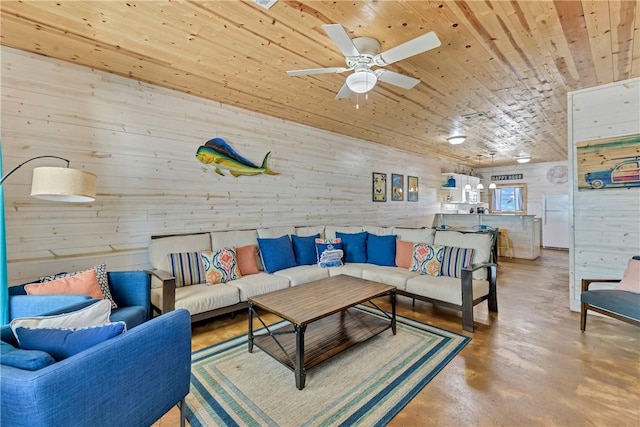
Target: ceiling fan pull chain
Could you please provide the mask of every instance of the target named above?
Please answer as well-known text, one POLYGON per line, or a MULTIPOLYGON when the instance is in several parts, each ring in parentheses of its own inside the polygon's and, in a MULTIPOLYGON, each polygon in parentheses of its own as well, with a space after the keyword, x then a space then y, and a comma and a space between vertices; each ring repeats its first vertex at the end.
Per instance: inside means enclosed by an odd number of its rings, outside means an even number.
POLYGON ((360 94, 356 93, 356 109, 359 109, 359 95, 360 94))

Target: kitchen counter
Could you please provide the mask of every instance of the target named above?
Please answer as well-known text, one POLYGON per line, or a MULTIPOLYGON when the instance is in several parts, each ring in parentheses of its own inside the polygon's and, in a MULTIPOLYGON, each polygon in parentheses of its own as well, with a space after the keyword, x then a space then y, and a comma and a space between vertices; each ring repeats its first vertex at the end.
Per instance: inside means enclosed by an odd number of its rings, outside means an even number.
MULTIPOLYGON (((464 229, 477 228, 478 225, 485 225, 494 228, 507 230, 509 235, 510 243, 515 258, 529 259, 534 259, 538 258, 540 254, 541 238, 541 219, 534 216, 536 215, 517 215, 503 214, 499 215, 483 214, 461 214, 439 213, 435 214, 433 226, 440 226, 445 225, 451 229, 464 229)), ((507 251, 503 249, 501 255, 507 255, 507 251)))

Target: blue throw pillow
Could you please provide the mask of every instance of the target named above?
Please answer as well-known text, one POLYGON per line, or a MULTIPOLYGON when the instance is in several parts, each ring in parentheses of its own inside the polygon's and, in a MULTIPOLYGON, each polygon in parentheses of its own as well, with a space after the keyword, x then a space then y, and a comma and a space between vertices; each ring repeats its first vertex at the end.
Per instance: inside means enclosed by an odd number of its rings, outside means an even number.
POLYGON ((55 363, 54 358, 46 352, 34 350, 17 349, 11 345, 0 340, 0 364, 10 366, 20 369, 32 371, 40 369, 55 363))
POLYGON ((317 261, 315 239, 320 237, 319 233, 312 236, 303 236, 291 235, 291 238, 297 266, 298 265, 314 265, 317 261))
POLYGON ((48 353, 57 361, 70 357, 102 342, 121 334, 125 331, 126 327, 125 322, 115 322, 102 325, 79 328, 62 329, 50 328, 44 328, 34 329, 22 327, 16 328, 14 332, 22 350, 40 350, 48 353))
POLYGON ((373 264, 384 266, 395 266, 396 246, 396 235, 388 235, 380 236, 372 234, 369 234, 367 240, 367 262, 373 264))
POLYGON ((366 250, 368 232, 362 232, 353 234, 347 233, 336 232, 336 237, 341 239, 343 245, 344 255, 344 261, 348 263, 367 263, 367 248, 366 250))
POLYGON ((291 241, 288 235, 277 238, 258 238, 258 243, 265 270, 269 273, 273 273, 280 270, 296 266, 296 262, 291 241))

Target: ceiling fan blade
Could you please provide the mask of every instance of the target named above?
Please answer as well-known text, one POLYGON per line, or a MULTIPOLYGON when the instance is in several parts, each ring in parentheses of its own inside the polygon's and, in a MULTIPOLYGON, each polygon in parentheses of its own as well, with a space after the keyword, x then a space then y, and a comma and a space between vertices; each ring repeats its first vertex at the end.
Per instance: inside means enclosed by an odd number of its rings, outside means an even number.
POLYGON ((344 28, 341 24, 326 24, 321 26, 327 34, 334 42, 346 58, 347 57, 356 57, 361 55, 344 28))
POLYGON ((335 99, 341 99, 349 97, 350 94, 352 93, 348 86, 346 82, 345 83, 339 91, 336 96, 335 99))
POLYGON ((311 75, 315 74, 336 73, 340 73, 348 70, 348 68, 340 67, 333 67, 329 68, 306 69, 296 70, 290 70, 286 72, 289 76, 294 76, 311 75))
POLYGON ((401 60, 427 51, 442 45, 436 34, 432 31, 423 35, 406 42, 379 54, 374 57, 374 61, 377 65, 382 66, 394 63, 401 60))
POLYGON ((415 78, 384 69, 377 69, 375 73, 379 81, 395 85, 405 89, 410 89, 416 86, 421 80, 415 78))

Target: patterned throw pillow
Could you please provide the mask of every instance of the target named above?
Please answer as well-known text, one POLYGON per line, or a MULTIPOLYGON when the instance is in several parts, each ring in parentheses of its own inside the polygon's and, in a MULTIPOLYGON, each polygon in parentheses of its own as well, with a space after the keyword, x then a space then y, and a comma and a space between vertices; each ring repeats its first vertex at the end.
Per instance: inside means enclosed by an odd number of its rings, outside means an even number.
POLYGON ((412 263, 411 264, 410 270, 433 276, 439 276, 440 274, 442 259, 443 261, 444 246, 434 245, 423 243, 416 243, 413 247, 412 263))
MULTIPOLYGON (((105 298, 111 302, 111 308, 116 310, 117 305, 110 292, 107 273, 106 268, 106 264, 103 263, 90 268, 96 271, 97 280, 101 291, 105 298)), ((40 282, 43 283, 62 278, 69 277, 82 273, 86 272, 88 270, 79 271, 70 273, 59 273, 55 275, 40 277, 40 282)))
POLYGON ((206 279, 206 283, 211 285, 220 283, 224 283, 242 277, 238 264, 235 248, 231 247, 227 247, 213 251, 203 251, 200 253, 205 272, 206 279))
POLYGON ((471 265, 475 250, 470 248, 445 247, 440 271, 440 275, 450 277, 461 278, 461 269, 471 265))
POLYGON ((317 261, 317 265, 322 268, 337 267, 343 265, 343 261, 344 253, 342 249, 343 246, 340 238, 330 239, 315 238, 315 242, 317 261))
POLYGON ((201 284, 206 282, 204 269, 202 260, 199 252, 186 252, 182 253, 172 253, 168 254, 169 271, 175 278, 175 283, 176 287, 182 287, 197 284, 201 284))

